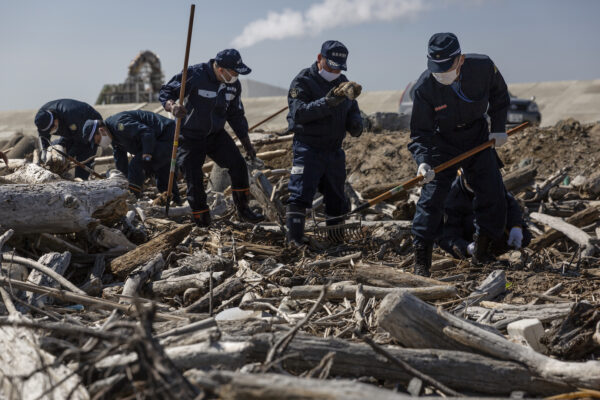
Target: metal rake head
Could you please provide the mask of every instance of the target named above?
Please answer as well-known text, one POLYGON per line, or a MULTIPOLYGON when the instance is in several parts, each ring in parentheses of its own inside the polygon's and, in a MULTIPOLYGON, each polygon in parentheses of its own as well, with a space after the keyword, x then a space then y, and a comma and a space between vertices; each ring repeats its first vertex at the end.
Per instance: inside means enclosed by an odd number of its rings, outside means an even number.
POLYGON ((355 223, 350 223, 320 227, 315 227, 313 231, 315 236, 318 240, 336 243, 342 243, 353 240, 362 240, 365 236, 360 222, 353 222, 355 223))

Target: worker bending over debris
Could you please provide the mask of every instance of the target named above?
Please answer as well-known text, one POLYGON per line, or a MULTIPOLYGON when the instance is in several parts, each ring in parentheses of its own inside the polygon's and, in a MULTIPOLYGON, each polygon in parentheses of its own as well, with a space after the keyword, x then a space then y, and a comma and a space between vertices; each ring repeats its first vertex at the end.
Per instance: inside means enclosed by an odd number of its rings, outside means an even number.
POLYGON ((290 131, 294 133, 293 144, 293 164, 288 188, 290 193, 286 215, 286 224, 288 231, 288 242, 294 246, 302 246, 306 209, 312 207, 313 198, 317 190, 323 194, 328 225, 335 225, 343 222, 342 218, 331 219, 349 212, 349 204, 343 191, 346 177, 345 164, 345 154, 341 146, 347 130, 354 137, 360 136, 363 130, 363 124, 358 105, 355 99, 361 92, 361 86, 348 80, 341 72, 347 70, 346 64, 348 53, 347 49, 341 42, 330 40, 323 43, 316 62, 310 67, 302 70, 292 81, 288 95, 289 111, 287 118, 290 131))
POLYGON ((179 96, 182 74, 178 74, 161 88, 159 98, 165 109, 178 118, 183 118, 179 145, 178 164, 184 173, 187 184, 187 198, 192 210, 193 221, 199 226, 206 227, 210 225, 210 211, 207 204, 203 181, 204 176, 202 168, 207 154, 218 166, 228 169, 232 184, 232 193, 238 216, 241 220, 254 223, 265 219, 262 215, 254 213, 249 206, 249 183, 247 165, 236 145, 224 128, 226 121, 231 126, 250 158, 255 158, 256 154, 248 135, 248 126, 241 98, 241 85, 238 80, 238 74, 246 75, 252 71, 243 63, 239 52, 233 48, 219 52, 215 58, 188 68, 185 90, 186 104, 182 105, 175 103, 179 96))
MULTIPOLYGON (((161 193, 167 191, 169 171, 175 126, 175 121, 152 112, 135 110, 117 113, 103 121, 96 119, 86 121, 83 128, 83 137, 90 147, 100 146, 106 148, 112 145, 116 168, 128 178, 130 191, 138 198, 142 196, 142 187, 146 174, 155 176, 157 188, 161 193), (129 162, 127 153, 133 154, 133 158, 129 162)), ((173 198, 176 203, 182 203, 176 185, 173 186, 173 198)))
MULTIPOLYGON (((86 121, 92 119, 102 120, 102 116, 90 105, 80 101, 69 99, 58 99, 47 103, 42 106, 37 113, 34 121, 39 133, 42 148, 41 161, 45 163, 50 160, 47 151, 50 144, 51 135, 56 135, 61 137, 51 144, 54 146, 62 146, 65 153, 79 161, 87 160, 96 154, 97 146, 90 147, 88 143, 83 140, 82 133, 83 126, 86 121)), ((80 167, 75 167, 75 176, 85 180, 89 177, 90 173, 80 167)), ((88 167, 93 168, 93 160, 86 163, 88 167)))
POLYGON ((475 231, 473 263, 479 265, 490 262, 495 258, 488 252, 491 241, 501 239, 506 226, 506 207, 505 190, 497 162, 497 154, 493 148, 488 148, 458 164, 456 168, 448 168, 437 175, 432 168, 491 139, 495 139, 495 146, 502 146, 507 140, 505 128, 508 107, 510 102, 506 83, 497 68, 488 56, 475 54, 462 55, 458 39, 453 33, 435 33, 428 43, 428 68, 415 84, 413 109, 411 120, 411 142, 408 146, 418 166, 418 174, 424 177, 420 198, 417 204, 412 230, 414 236, 415 258, 414 273, 429 277, 433 244, 441 232, 445 200, 458 167, 462 167, 466 178, 473 190, 473 209, 475 217, 475 231), (486 117, 486 110, 491 120, 491 134, 486 117))
MULTIPOLYGON (((459 168, 458 175, 452 184, 445 202, 443 227, 441 236, 437 242, 439 246, 454 257, 463 259, 473 255, 475 244, 472 240, 475 230, 475 215, 473 209, 474 191, 468 183, 463 172, 459 168)), ((500 240, 491 241, 488 252, 494 256, 498 256, 512 249, 519 249, 526 246, 530 243, 532 236, 523 217, 521 209, 517 201, 509 192, 505 190, 505 197, 507 213, 506 228, 500 240)))

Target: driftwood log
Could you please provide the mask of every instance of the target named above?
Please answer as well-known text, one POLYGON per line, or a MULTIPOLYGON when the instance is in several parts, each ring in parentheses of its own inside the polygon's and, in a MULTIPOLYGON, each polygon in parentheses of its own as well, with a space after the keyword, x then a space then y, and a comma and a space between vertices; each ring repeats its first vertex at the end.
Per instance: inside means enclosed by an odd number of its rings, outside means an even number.
POLYGON ((506 288, 506 273, 502 270, 495 270, 487 276, 465 300, 464 302, 455 309, 455 312, 462 310, 466 307, 476 305, 485 300, 491 300, 505 292, 506 288))
POLYGON ((557 319, 566 317, 572 309, 574 304, 569 302, 537 305, 516 305, 497 303, 487 301, 481 303, 481 306, 470 306, 465 311, 466 316, 473 320, 477 320, 487 316, 490 323, 497 329, 505 329, 508 324, 517 320, 534 318, 539 320, 545 324, 557 319))
POLYGON ((161 253, 158 254, 158 255, 144 265, 135 269, 132 273, 130 273, 123 287, 121 303, 132 303, 131 298, 136 297, 142 285, 152 276, 162 270, 165 264, 161 253))
MULTIPOLYGON (((211 272, 201 272, 195 274, 180 276, 175 276, 162 280, 152 282, 147 285, 148 288, 154 296, 161 297, 171 297, 182 293, 191 288, 196 288, 206 292, 209 288, 209 284, 211 280, 211 272)), ((212 275, 212 280, 219 284, 223 279, 224 272, 214 272, 212 275)))
MULTIPOLYGON (((521 365, 514 362, 499 360, 482 355, 464 352, 430 349, 406 349, 387 345, 385 349, 395 357, 403 360, 418 370, 431 376, 453 389, 485 394, 508 395, 513 391, 520 390, 532 395, 547 395, 563 393, 574 387, 537 378, 521 365)), ((298 334, 288 345, 282 365, 288 370, 295 373, 301 373, 317 366, 330 351, 336 353, 329 373, 334 376, 352 378, 364 376, 386 381, 392 384, 407 384, 414 376, 378 356, 369 345, 331 338, 327 339, 298 334)), ((251 336, 227 336, 219 340, 166 348, 165 352, 179 369, 202 368, 210 370, 212 365, 218 365, 225 369, 234 370, 253 362, 263 362, 272 345, 287 333, 258 333, 251 336)), ((123 367, 136 361, 136 353, 104 358, 97 366, 101 370, 123 367)))
POLYGON ((7 182, 19 184, 37 184, 55 182, 61 180, 60 176, 38 165, 31 163, 26 163, 10 174, 1 178, 7 182))
MULTIPOLYGON (((71 255, 68 251, 63 253, 48 253, 41 256, 37 262, 51 269, 56 273, 63 276, 71 260, 71 255)), ((27 282, 37 285, 57 288, 60 284, 48 276, 37 270, 32 270, 27 279, 27 282)), ((26 295, 27 302, 38 307, 43 307, 44 304, 52 304, 53 299, 48 297, 30 292, 29 291, 26 295)))
MULTIPOLYGON (((456 296, 456 287, 449 285, 409 288, 383 288, 364 285, 363 292, 366 297, 372 297, 380 299, 391 293, 408 292, 424 300, 436 300, 456 296)), ((326 300, 342 300, 346 298, 350 300, 354 300, 356 295, 357 285, 350 282, 338 282, 331 285, 327 291, 326 300)), ((318 298, 323 288, 323 285, 305 285, 301 286, 293 286, 289 294, 292 299, 311 299, 318 298)))
POLYGON ((112 220, 123 217, 127 211, 125 200, 128 194, 127 181, 122 174, 115 172, 107 180, 78 182, 63 181, 41 184, 24 184, 4 185, 0 186, 0 219, 2 226, 14 229, 16 233, 64 233, 79 232, 87 229, 91 224, 104 219, 112 220))
POLYGON ((535 177, 537 174, 537 169, 533 166, 526 166, 510 172, 503 177, 504 185, 508 191, 516 191, 524 186, 529 184, 533 182, 535 177))
POLYGON ((408 293, 399 293, 386 296, 376 313, 380 326, 407 347, 428 348, 465 349, 482 353, 497 358, 522 363, 535 375, 550 381, 582 388, 600 389, 600 361, 574 362, 565 362, 547 357, 526 346, 508 341, 504 336, 476 325, 442 310, 438 310, 408 293))
POLYGON ((361 283, 375 286, 396 287, 424 287, 440 285, 444 285, 444 283, 431 278, 423 277, 399 270, 395 268, 362 262, 360 262, 353 268, 353 278, 361 283))
POLYGON ((224 371, 216 371, 206 374, 198 370, 191 370, 186 373, 186 377, 200 387, 207 389, 214 388, 220 399, 227 400, 360 400, 368 399, 373 400, 407 400, 412 398, 408 395, 395 393, 391 391, 374 386, 349 380, 321 380, 313 378, 302 378, 271 373, 263 374, 254 374, 224 371))
POLYGON ((539 213, 534 212, 530 214, 531 218, 548 226, 549 226, 555 230, 560 232, 580 246, 582 250, 582 255, 587 256, 593 256, 595 250, 595 246, 590 235, 577 227, 566 222, 560 218, 539 213))
POLYGON ((110 272, 122 278, 125 277, 137 267, 149 261, 159 253, 164 257, 188 235, 192 228, 192 224, 180 225, 174 229, 161 234, 146 243, 111 261, 109 267, 110 272))
MULTIPOLYGON (((595 222, 600 218, 600 208, 597 206, 592 206, 583 210, 572 215, 572 216, 565 219, 566 223, 579 227, 586 226, 595 222)), ((552 244, 564 236, 562 232, 552 229, 542 235, 532 240, 529 246, 530 249, 537 251, 552 244)))
POLYGON ((267 220, 280 224, 284 219, 285 213, 285 209, 279 198, 270 199, 274 189, 273 186, 263 173, 257 170, 252 176, 250 182, 250 191, 254 199, 260 203, 264 211, 267 220))
POLYGON ((204 312, 208 311, 211 304, 211 298, 213 307, 217 304, 234 296, 245 288, 245 284, 243 280, 234 276, 227 279, 222 283, 214 288, 212 293, 207 293, 190 305, 185 308, 183 312, 191 313, 204 312))

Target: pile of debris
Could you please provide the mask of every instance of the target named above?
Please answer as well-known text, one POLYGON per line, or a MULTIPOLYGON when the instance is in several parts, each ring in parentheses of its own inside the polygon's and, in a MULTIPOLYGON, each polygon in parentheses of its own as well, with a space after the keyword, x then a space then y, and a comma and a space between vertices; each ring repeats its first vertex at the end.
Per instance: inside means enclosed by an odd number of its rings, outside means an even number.
MULTIPOLYGON (((215 167, 207 181, 214 223, 209 230, 190 226, 188 206, 172 207, 167 219, 161 197, 150 185, 139 201, 129 194, 125 177, 111 169, 105 179, 77 183, 20 158, 0 167, 0 245, 2 265, 0 280, 0 389, 5 398, 72 398, 375 399, 401 399, 412 395, 537 397, 570 393, 568 398, 593 396, 600 387, 600 274, 597 241, 600 236, 600 179, 576 164, 544 167, 549 160, 508 161, 505 183, 522 205, 535 237, 529 248, 504 254, 496 263, 480 269, 435 249, 431 279, 413 275, 410 226, 418 189, 372 208, 340 234, 324 232, 322 197, 316 197, 307 231, 311 245, 301 249, 286 248, 282 223, 289 171, 280 159, 287 156, 290 136, 252 136, 265 165, 252 165, 251 187, 254 207, 260 207, 269 221, 259 224, 237 223, 223 172, 215 167)), ((414 167, 405 148, 396 147, 397 142, 408 138, 407 132, 367 134, 347 148, 350 181, 345 190, 354 208, 389 184, 392 171, 398 179, 414 176, 414 167), (404 161, 376 166, 389 169, 387 180, 370 180, 372 152, 404 161), (362 166, 354 164, 353 145, 362 148, 362 166)), ((589 140, 595 140, 600 131, 585 127, 589 140)), ((557 146, 553 141, 539 139, 540 146, 557 146)), ((540 133, 532 128, 520 141, 540 133)))

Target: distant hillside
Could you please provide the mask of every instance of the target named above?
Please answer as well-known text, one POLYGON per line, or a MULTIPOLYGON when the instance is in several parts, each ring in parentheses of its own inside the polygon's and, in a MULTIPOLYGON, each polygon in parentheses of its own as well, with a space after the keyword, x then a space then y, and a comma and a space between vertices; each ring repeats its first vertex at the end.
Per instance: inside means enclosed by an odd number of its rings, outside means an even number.
POLYGON ((249 79, 241 79, 240 82, 242 86, 242 98, 264 97, 281 96, 287 95, 287 90, 283 88, 249 79))

